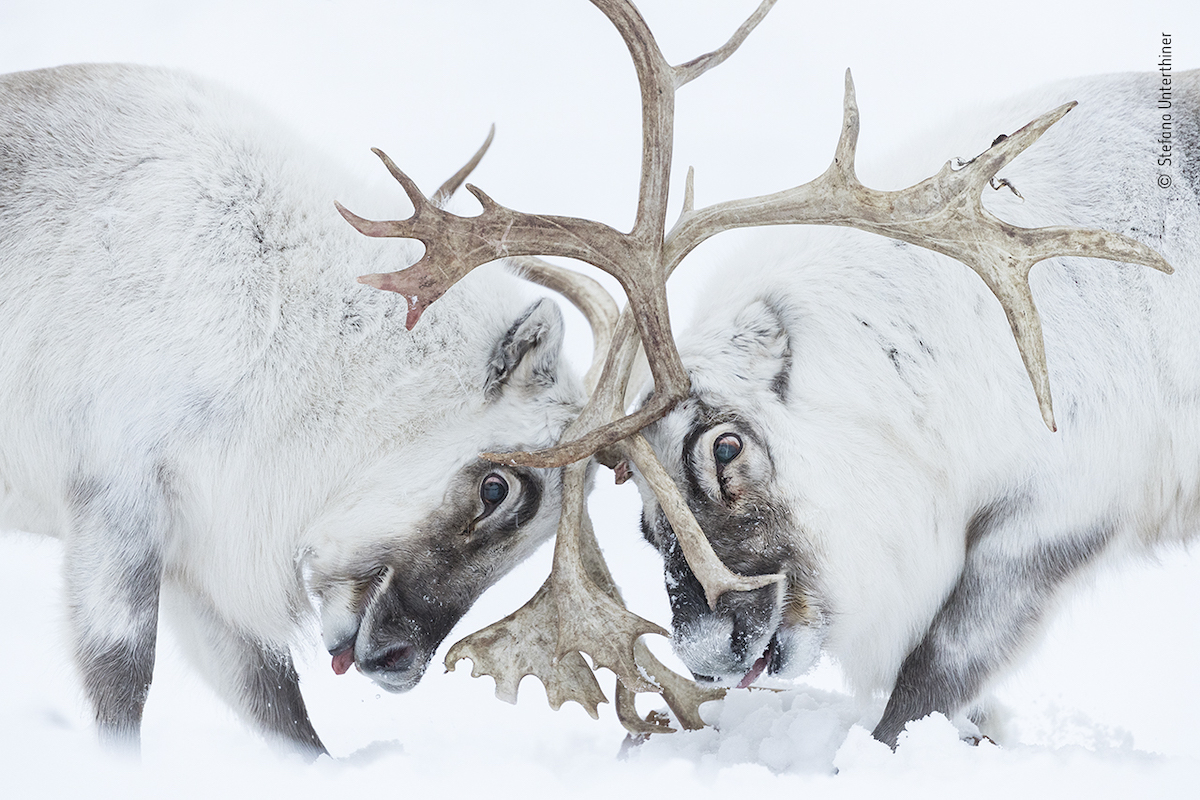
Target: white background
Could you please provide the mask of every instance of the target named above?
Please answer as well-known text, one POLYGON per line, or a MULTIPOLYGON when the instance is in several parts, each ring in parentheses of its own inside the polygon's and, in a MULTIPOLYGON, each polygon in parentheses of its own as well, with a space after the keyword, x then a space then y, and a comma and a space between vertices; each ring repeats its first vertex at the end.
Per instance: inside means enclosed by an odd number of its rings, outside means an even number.
MULTIPOLYGON (((683 795, 770 791, 838 796, 923 794, 950 788, 986 796, 1034 793, 1120 797, 1192 793, 1200 774, 1194 726, 1200 711, 1200 562, 1181 552, 1103 579, 1067 607, 1046 642, 1002 693, 1014 713, 1014 740, 1003 749, 960 747, 948 724, 929 723, 894 755, 879 752, 851 722, 879 712, 839 694, 836 670, 828 667, 788 695, 744 694, 722 711, 722 731, 656 740, 627 762, 614 759, 623 734, 608 706, 595 723, 575 706, 551 713, 538 686, 527 680, 515 709, 491 699, 491 681, 436 669, 410 694, 390 697, 354 673, 335 680, 317 643, 298 655, 315 724, 335 757, 309 766, 275 755, 213 699, 164 640, 147 714, 142 764, 117 764, 96 752, 64 638, 57 544, 18 534, 0 534, 0 793, 5 797, 282 795, 458 793, 535 796, 554 791, 606 795, 628 786, 683 795)), ((223 82, 256 99, 368 183, 391 181, 368 149, 381 146, 428 191, 451 173, 496 123, 497 141, 472 180, 500 202, 521 210, 587 216, 627 229, 633 217, 639 159, 638 97, 628 54, 600 14, 585 0, 110 2, 0 0, 0 72, 88 61, 124 61, 177 66, 223 82)), ((679 92, 675 176, 696 165, 698 204, 777 190, 814 177, 828 164, 839 125, 843 69, 853 68, 862 118, 859 173, 867 183, 890 149, 962 110, 1051 81, 1103 72, 1156 69, 1162 32, 1174 35, 1176 69, 1200 66, 1200 10, 1194 2, 1076 4, 1049 0, 963 5, 944 2, 781 2, 729 62, 679 92)), ((592 503, 602 542, 634 607, 663 623, 668 622, 656 561, 637 540, 635 491, 602 485, 592 503)), ((721 44, 756 5, 752 0, 643 0, 641 7, 670 62, 682 62, 721 44)), ((448 642, 511 611, 531 594, 548 569, 545 550, 481 601, 448 642)), ((739 233, 702 246, 676 278, 681 305, 725 259, 736 258, 739 233)), ((572 354, 582 363, 589 345, 575 324, 572 354)), ((396 216, 407 212, 398 186, 396 216)))

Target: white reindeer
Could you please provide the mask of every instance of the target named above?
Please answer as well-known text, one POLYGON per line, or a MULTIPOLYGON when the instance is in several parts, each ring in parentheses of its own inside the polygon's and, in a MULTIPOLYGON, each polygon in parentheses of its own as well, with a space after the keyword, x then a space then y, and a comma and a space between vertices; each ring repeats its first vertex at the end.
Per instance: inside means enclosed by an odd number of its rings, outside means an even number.
POLYGON ((224 698, 261 730, 313 754, 324 750, 307 717, 289 652, 310 610, 310 590, 320 598, 323 639, 338 673, 355 664, 387 690, 402 691, 417 683, 434 649, 479 594, 553 532, 558 516, 561 471, 496 466, 478 458, 479 452, 551 445, 578 411, 582 390, 560 360, 561 318, 553 302, 521 300, 515 277, 484 273, 453 290, 409 333, 403 298, 358 284, 354 276, 404 266, 407 248, 362 237, 337 215, 333 200, 368 201, 258 111, 224 91, 175 72, 127 66, 71 66, 0 76, 0 522, 62 538, 75 654, 102 739, 135 746, 154 661, 160 599, 166 600, 196 665, 224 698))
POLYGON ((977 712, 990 682, 1032 645, 1057 600, 1098 564, 1194 537, 1200 524, 1200 71, 1176 73, 1166 108, 1159 75, 1120 75, 1063 83, 961 122, 926 143, 927 159, 902 158, 904 186, 953 154, 979 153, 998 134, 1058 103, 1078 99, 1079 105, 1000 175, 1010 184, 987 194, 988 210, 1016 226, 1069 225, 1118 231, 1157 249, 1177 270, 1173 276, 1095 259, 1055 258, 1034 269, 1031 286, 1041 312, 1058 422, 1056 434, 1044 426, 1002 310, 979 279, 949 258, 899 241, 831 228, 782 228, 741 251, 679 341, 692 392, 671 414, 645 431, 721 560, 740 575, 784 574, 783 584, 724 595, 711 609, 652 491, 644 491, 644 534, 664 555, 676 650, 694 673, 749 685, 760 673, 801 674, 823 650, 834 656, 858 691, 891 693, 874 736, 893 745, 907 722, 931 713, 977 712))

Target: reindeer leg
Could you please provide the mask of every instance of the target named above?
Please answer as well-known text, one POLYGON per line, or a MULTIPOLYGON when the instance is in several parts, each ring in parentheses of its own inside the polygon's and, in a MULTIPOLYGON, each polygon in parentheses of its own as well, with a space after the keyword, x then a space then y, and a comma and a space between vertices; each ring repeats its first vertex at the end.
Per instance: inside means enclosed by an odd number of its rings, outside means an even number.
POLYGON ((221 617, 208 599, 189 591, 174 591, 175 587, 170 585, 164 605, 171 622, 180 631, 184 652, 221 698, 248 720, 269 739, 277 741, 312 759, 327 752, 311 723, 300 690, 298 677, 289 651, 271 647, 234 627, 221 617))
POLYGON ((1048 536, 1039 534, 1048 528, 1032 519, 1020 502, 992 505, 977 513, 966 530, 968 547, 965 567, 922 640, 903 662, 885 711, 872 736, 894 748, 899 734, 907 723, 936 711, 950 716, 964 709, 976 699, 990 677, 1009 662, 1039 629, 1044 611, 1064 582, 1101 552, 1112 536, 1112 528, 1102 524, 1048 536))
POLYGON ((136 753, 140 747, 140 723, 154 668, 162 564, 159 545, 165 519, 165 502, 149 493, 129 492, 124 484, 82 479, 72 486, 68 498, 75 512, 66 539, 65 577, 69 600, 70 618, 75 638, 75 656, 88 697, 92 704, 100 739, 106 745, 136 753))

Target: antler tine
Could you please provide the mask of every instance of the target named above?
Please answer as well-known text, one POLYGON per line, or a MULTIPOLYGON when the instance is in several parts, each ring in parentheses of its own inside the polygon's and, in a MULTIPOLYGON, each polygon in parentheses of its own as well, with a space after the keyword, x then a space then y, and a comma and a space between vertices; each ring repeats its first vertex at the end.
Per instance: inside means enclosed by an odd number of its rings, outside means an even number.
MULTIPOLYGON (((424 206, 430 203, 440 209, 479 164, 494 140, 495 128, 493 123, 484 142, 471 158, 435 192, 431 199, 427 200, 415 182, 394 163, 383 151, 376 148, 372 149, 392 175, 401 185, 414 206, 414 218, 424 206)), ((367 220, 351 212, 335 200, 335 205, 340 214, 362 234, 375 238, 397 236, 394 223, 367 220)), ((361 282, 381 288, 397 291, 388 280, 388 275, 373 275, 360 278, 361 282)))
POLYGON ((674 67, 675 84, 676 89, 690 82, 714 67, 722 63, 739 48, 742 43, 764 18, 778 0, 764 0, 753 14, 747 19, 721 48, 674 67))
POLYGON ((675 73, 666 61, 640 12, 627 0, 590 0, 616 28, 627 48, 634 63, 642 99, 642 161, 637 210, 630 238, 640 243, 644 252, 637 263, 637 268, 657 270, 656 259, 647 258, 661 251, 665 220, 673 142, 675 73))
POLYGON ((440 208, 446 203, 478 165, 492 144, 495 133, 495 127, 493 123, 484 142, 467 163, 439 187, 432 197, 431 202, 440 208))
POLYGON ((686 177, 685 184, 685 191, 681 214, 686 214, 691 213, 694 209, 694 187, 695 171, 693 166, 689 166, 686 177))
MULTIPOLYGON (((700 730, 706 725, 699 712, 699 706, 706 702, 723 698, 727 692, 725 688, 699 685, 669 669, 658 660, 644 643, 640 641, 635 646, 635 659, 638 665, 661 690, 662 696, 684 729, 691 730, 700 730)), ((622 715, 622 700, 631 701, 633 692, 627 689, 625 699, 619 690, 617 697, 617 711, 627 729, 639 729, 648 732, 672 732, 671 728, 637 718, 634 704, 628 701, 628 707, 634 711, 633 716, 637 721, 628 720, 628 714, 622 715), (647 723, 651 726, 648 731, 643 727, 647 723)))
POLYGON ((856 151, 860 127, 860 118, 854 83, 850 69, 846 69, 844 83, 843 118, 842 130, 835 151, 834 161, 831 167, 848 182, 858 184, 855 167, 856 151))

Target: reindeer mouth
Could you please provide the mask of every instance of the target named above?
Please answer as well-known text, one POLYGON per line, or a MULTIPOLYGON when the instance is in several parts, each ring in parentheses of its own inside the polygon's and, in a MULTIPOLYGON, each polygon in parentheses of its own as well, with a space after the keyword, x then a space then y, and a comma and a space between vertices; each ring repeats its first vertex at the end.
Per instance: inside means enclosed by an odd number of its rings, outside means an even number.
POLYGON ((417 682, 423 674, 428 655, 422 660, 423 650, 410 640, 401 640, 374 646, 368 645, 362 659, 356 657, 357 634, 331 650, 333 672, 337 675, 344 675, 352 666, 389 691, 398 692, 405 691, 417 682))
POLYGON ((747 688, 754 684, 763 674, 784 676, 806 672, 817 662, 824 642, 824 629, 818 601, 811 592, 794 591, 784 604, 782 611, 783 620, 775 630, 762 654, 736 684, 736 688, 747 688))
POLYGON ((355 638, 352 637, 346 645, 332 652, 332 668, 335 674, 340 675, 345 674, 355 662, 355 654, 354 650, 355 638))
POLYGON ((774 674, 780 671, 782 664, 782 654, 778 640, 778 632, 772 637, 763 653, 754 663, 749 670, 735 686, 740 689, 748 688, 760 678, 763 673, 774 674))
MULTIPOLYGON (((343 621, 352 620, 353 629, 349 634, 345 634, 338 643, 328 647, 332 660, 332 669, 336 675, 344 675, 356 662, 356 647, 359 633, 369 610, 391 578, 393 570, 390 566, 383 566, 375 569, 365 576, 348 582, 353 587, 348 606, 342 612, 343 621)), ((342 630, 352 626, 346 625, 342 630)))

